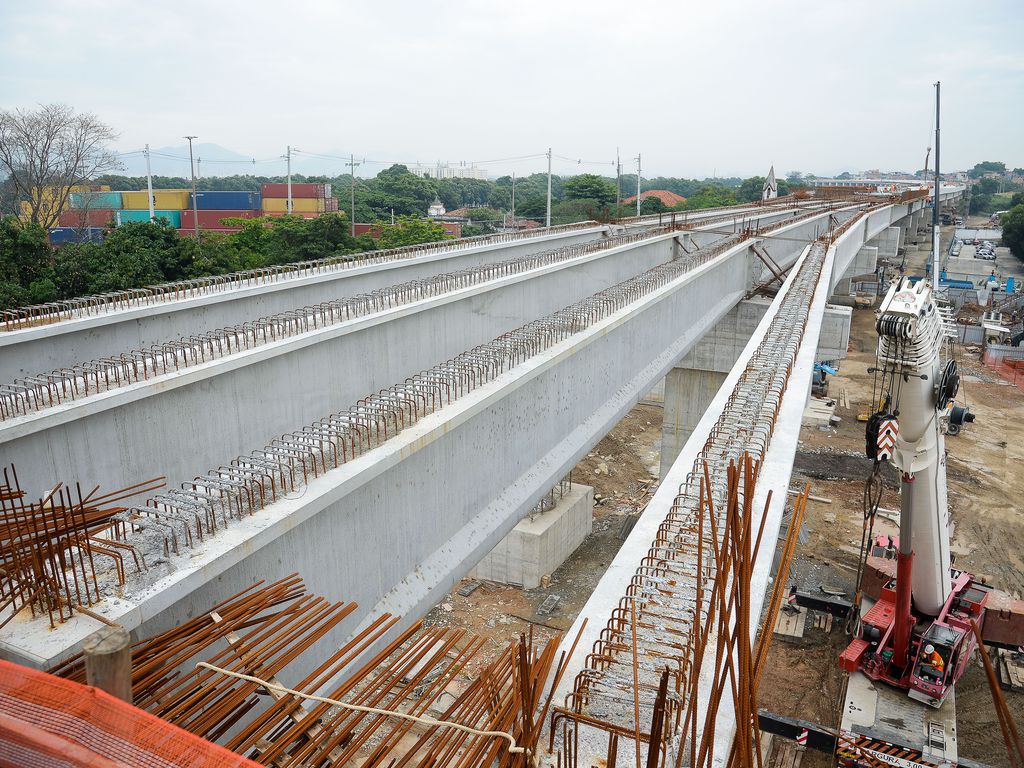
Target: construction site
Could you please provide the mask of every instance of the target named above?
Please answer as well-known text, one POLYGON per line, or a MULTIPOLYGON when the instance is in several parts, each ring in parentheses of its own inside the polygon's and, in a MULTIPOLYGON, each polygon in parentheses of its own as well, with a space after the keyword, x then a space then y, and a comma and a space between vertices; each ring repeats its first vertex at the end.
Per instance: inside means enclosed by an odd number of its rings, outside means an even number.
POLYGON ((1024 767, 1024 521, 1016 501, 1024 491, 1024 376, 1017 382, 1021 304, 1012 279, 950 284, 953 226, 939 226, 940 213, 955 218, 964 188, 938 182, 877 191, 841 187, 778 197, 767 181, 761 202, 476 237, 108 294, 8 311, 0 329, 0 766, 484 766, 570 768, 1024 767))

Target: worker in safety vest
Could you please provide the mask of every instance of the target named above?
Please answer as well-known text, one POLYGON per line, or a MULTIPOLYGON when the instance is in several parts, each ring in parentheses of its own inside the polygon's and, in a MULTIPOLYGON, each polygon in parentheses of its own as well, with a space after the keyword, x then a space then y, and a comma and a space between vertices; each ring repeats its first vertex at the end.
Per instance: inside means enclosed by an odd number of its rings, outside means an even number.
POLYGON ((941 656, 936 650, 933 645, 929 644, 925 646, 922 658, 923 663, 925 663, 933 667, 940 675, 944 669, 944 662, 941 656))

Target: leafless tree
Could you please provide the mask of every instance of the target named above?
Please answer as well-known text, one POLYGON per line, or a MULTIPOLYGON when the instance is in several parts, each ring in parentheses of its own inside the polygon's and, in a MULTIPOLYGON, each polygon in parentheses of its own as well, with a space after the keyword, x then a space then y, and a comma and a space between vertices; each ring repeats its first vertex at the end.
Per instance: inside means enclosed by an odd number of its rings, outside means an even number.
POLYGON ((117 155, 106 146, 117 137, 116 132, 91 113, 76 113, 72 107, 60 104, 50 104, 34 109, 0 110, 0 174, 7 175, 14 192, 20 199, 27 202, 28 219, 46 228, 55 226, 62 210, 66 208, 73 187, 104 173, 122 168, 117 155))

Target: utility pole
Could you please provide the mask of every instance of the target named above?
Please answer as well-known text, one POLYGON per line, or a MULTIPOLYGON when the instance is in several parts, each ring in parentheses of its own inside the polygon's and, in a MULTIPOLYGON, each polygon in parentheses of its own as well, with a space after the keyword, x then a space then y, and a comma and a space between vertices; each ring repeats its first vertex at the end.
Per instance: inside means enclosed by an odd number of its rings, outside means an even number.
MULTIPOLYGON (((192 141, 199 137, 195 136, 185 136, 189 143, 190 166, 192 185, 192 198, 194 218, 194 231, 198 243, 199 234, 198 211, 197 200, 195 167, 193 161, 193 148, 192 141)), ((152 192, 151 194, 151 207, 152 205, 152 192)))
POLYGON ((155 211, 153 191, 151 168, 150 151, 148 143, 145 146, 145 152, 147 172, 147 184, 149 207, 149 219, 151 222, 155 221, 155 211))
POLYGON ((621 214, 620 212, 621 200, 621 162, 619 149, 617 146, 616 153, 616 201, 615 218, 619 218, 621 214))
POLYGON ((354 171, 357 166, 362 164, 354 162, 354 155, 350 154, 350 160, 347 164, 350 169, 351 183, 350 194, 351 192, 351 235, 355 237, 355 180, 354 171))
POLYGON ((292 189, 291 168, 291 161, 292 149, 289 144, 286 149, 287 171, 287 212, 290 216, 293 211, 292 189))
POLYGON ((641 177, 642 173, 641 162, 641 155, 639 152, 636 158, 637 166, 637 191, 636 204, 637 216, 640 216, 641 200, 641 177))
POLYGON ((511 206, 511 224, 513 229, 517 229, 516 225, 515 208, 515 195, 516 175, 514 170, 512 176, 511 206))
POLYGON ((932 278, 936 291, 938 288, 940 258, 939 253, 941 243, 939 210, 940 206, 940 84, 938 80, 935 84, 936 113, 935 118, 935 183, 933 199, 933 249, 932 278))
POLYGON ((552 182, 552 177, 551 173, 552 165, 552 151, 550 146, 547 152, 547 162, 548 166, 547 179, 547 194, 546 217, 546 227, 550 229, 551 223, 551 204, 552 200, 551 196, 552 182))

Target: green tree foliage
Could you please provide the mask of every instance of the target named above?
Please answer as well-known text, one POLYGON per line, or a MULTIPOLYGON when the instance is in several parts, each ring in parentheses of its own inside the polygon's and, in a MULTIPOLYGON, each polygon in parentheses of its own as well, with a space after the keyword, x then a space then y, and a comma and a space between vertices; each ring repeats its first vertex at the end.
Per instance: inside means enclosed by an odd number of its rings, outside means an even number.
POLYGON ((383 227, 379 243, 382 248, 393 248, 443 240, 450 237, 444 228, 435 222, 428 220, 410 217, 403 217, 394 225, 387 225, 383 227))
POLYGON ((615 187, 613 183, 595 174, 583 174, 569 178, 562 183, 562 190, 566 200, 594 200, 603 205, 613 203, 615 199, 615 187))
POLYGON ((968 176, 974 179, 978 179, 988 172, 995 172, 1001 174, 1006 173, 1006 167, 1005 163, 998 161, 984 161, 977 164, 968 172, 968 176))
POLYGON ((753 202, 761 199, 766 177, 755 176, 744 180, 735 194, 737 198, 740 202, 753 202))
POLYGON ((1002 241, 1016 257, 1024 261, 1024 202, 1016 205, 1001 217, 1002 229, 1002 241))
POLYGON ((565 224, 607 217, 608 213, 608 206, 595 199, 572 199, 553 203, 552 210, 552 224, 565 224))
POLYGON ((0 308, 48 301, 56 298, 51 275, 53 254, 46 241, 46 231, 37 224, 22 222, 12 216, 0 218, 0 308))
POLYGON ((641 215, 648 215, 662 213, 670 210, 659 197, 653 196, 647 196, 641 202, 640 211, 641 215))
POLYGON ((733 205, 737 203, 737 198, 733 191, 720 186, 713 186, 709 185, 701 188, 695 195, 691 196, 683 206, 681 210, 695 210, 714 207, 733 205))

